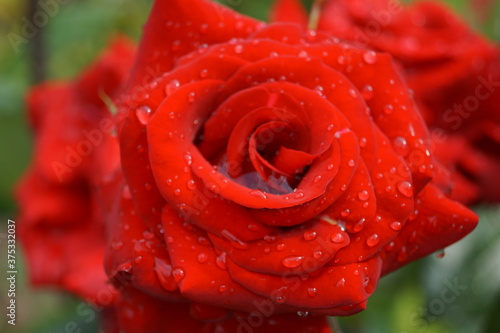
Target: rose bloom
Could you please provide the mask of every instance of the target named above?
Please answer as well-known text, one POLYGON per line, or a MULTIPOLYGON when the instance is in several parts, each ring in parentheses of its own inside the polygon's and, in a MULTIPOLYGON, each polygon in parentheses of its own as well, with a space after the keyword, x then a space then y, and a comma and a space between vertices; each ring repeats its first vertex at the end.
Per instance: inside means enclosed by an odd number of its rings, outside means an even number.
POLYGON ((432 181, 437 166, 429 149, 429 134, 404 81, 389 56, 342 43, 332 35, 303 29, 295 24, 264 24, 236 14, 210 1, 156 1, 147 23, 126 94, 119 102, 121 159, 126 184, 115 192, 122 197, 120 207, 109 212, 111 244, 105 261, 109 276, 122 292, 117 306, 118 324, 127 333, 136 327, 161 332, 171 302, 189 300, 191 315, 203 320, 229 320, 216 325, 233 325, 238 331, 272 328, 276 323, 271 315, 286 314, 289 324, 320 320, 314 314, 349 315, 363 310, 381 275, 454 242, 473 229, 478 219, 471 211, 446 197, 432 181), (159 74, 151 78, 151 68, 159 74))
MULTIPOLYGON (((393 0, 328 0, 322 2, 321 13, 318 18, 318 29, 329 32, 342 39, 352 42, 357 46, 390 53, 397 61, 410 88, 414 91, 415 99, 424 118, 434 135, 432 145, 438 159, 453 171, 452 177, 454 185, 449 188, 451 197, 468 204, 480 201, 498 202, 500 198, 497 190, 500 177, 500 122, 498 108, 500 97, 500 54, 498 46, 476 33, 460 18, 442 4, 423 0, 407 6, 393 0), (449 151, 459 146, 470 153, 452 157, 449 151)), ((275 21, 295 22, 305 26, 306 12, 298 0, 277 0, 271 18, 275 21)))
MULTIPOLYGON (((238 14, 208 0, 156 1, 145 28, 128 84, 121 97, 116 99, 120 161, 116 160, 117 141, 108 135, 109 145, 98 145, 81 165, 86 192, 70 182, 68 186, 80 195, 87 195, 101 210, 89 219, 89 225, 106 224, 107 251, 104 258, 106 272, 117 293, 105 314, 105 332, 276 332, 331 332, 324 315, 347 316, 363 310, 380 277, 412 261, 450 245, 470 232, 476 225, 478 216, 440 191, 448 185, 447 171, 436 163, 430 150, 430 135, 402 77, 390 55, 359 48, 353 44, 342 43, 333 35, 286 23, 266 24, 238 14)), ((99 75, 88 89, 98 93, 109 75, 99 75)), ((87 247, 103 237, 103 230, 85 239, 87 247)), ((80 133, 82 126, 67 121, 67 131, 80 133)), ((61 268, 71 264, 61 260, 61 268)), ((83 107, 77 114, 88 114, 83 107)), ((68 145, 61 137, 57 142, 68 145)))

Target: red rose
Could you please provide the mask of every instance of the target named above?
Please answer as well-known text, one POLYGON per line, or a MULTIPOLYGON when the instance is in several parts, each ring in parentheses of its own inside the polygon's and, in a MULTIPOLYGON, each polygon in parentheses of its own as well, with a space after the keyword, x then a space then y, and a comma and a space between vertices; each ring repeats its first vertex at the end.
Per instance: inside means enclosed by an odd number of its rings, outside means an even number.
MULTIPOLYGON (((453 243, 472 230, 478 219, 470 210, 445 197, 432 182, 434 162, 430 152, 428 132, 390 56, 343 44, 329 34, 304 30, 294 24, 264 24, 239 15, 207 0, 187 1, 156 1, 147 24, 125 98, 119 103, 121 158, 127 186, 115 190, 121 196, 120 207, 114 205, 108 215, 111 244, 106 259, 107 272, 121 292, 117 313, 121 330, 133 332, 134 320, 126 315, 139 312, 148 332, 159 331, 170 302, 190 300, 192 315, 201 319, 229 319, 238 328, 264 321, 265 316, 284 313, 347 315, 363 310, 381 275, 453 243), (136 305, 152 306, 150 311, 136 305)), ((315 316, 303 318, 290 315, 288 321, 319 322, 315 316)))
POLYGON ((105 245, 104 224, 95 187, 102 182, 102 177, 120 165, 116 139, 108 134, 114 124, 101 96, 115 97, 124 80, 133 58, 133 47, 126 39, 118 39, 99 59, 74 82, 46 83, 33 88, 28 96, 29 117, 35 136, 33 163, 16 190, 20 208, 19 225, 19 234, 27 259, 30 278, 35 285, 56 285, 96 303, 109 302, 112 291, 106 282, 107 278, 102 266, 105 245), (106 295, 99 299, 100 294, 106 295))
MULTIPOLYGON (((378 0, 374 1, 360 0, 349 1, 341 0, 327 0, 321 6, 321 13, 318 20, 318 29, 329 32, 356 45, 390 53, 402 68, 409 87, 413 89, 416 101, 427 123, 437 140, 433 144, 437 150, 437 158, 453 170, 455 183, 449 196, 468 204, 481 200, 496 202, 500 200, 497 189, 498 170, 500 166, 500 140, 498 107, 500 100, 500 53, 498 47, 473 31, 466 23, 444 6, 436 2, 422 1, 406 6, 392 0, 378 0), (464 159, 471 160, 471 155, 462 154, 452 161, 449 153, 442 154, 456 145, 456 136, 466 137, 464 143, 475 157, 473 161, 464 163, 464 159)), ((307 13, 297 0, 277 0, 271 17, 275 20, 304 23, 302 19, 307 13)))

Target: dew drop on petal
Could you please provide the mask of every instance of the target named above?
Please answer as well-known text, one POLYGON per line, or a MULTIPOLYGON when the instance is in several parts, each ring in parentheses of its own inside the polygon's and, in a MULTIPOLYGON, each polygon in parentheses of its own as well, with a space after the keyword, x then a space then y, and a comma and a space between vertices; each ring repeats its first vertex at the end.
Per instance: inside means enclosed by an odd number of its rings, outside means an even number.
POLYGON ((411 183, 407 181, 402 181, 397 184, 397 190, 404 196, 409 198, 413 197, 413 188, 411 183))
POLYGON ((394 108, 393 105, 389 104, 388 104, 383 107, 383 109, 384 113, 388 115, 392 114, 394 112, 394 108))
POLYGON ((304 232, 303 236, 306 241, 311 241, 317 238, 317 233, 316 232, 312 230, 309 230, 304 232))
POLYGON ((369 198, 369 192, 367 190, 363 190, 359 192, 358 195, 359 200, 364 201, 368 200, 369 198))
POLYGON ((166 84, 165 88, 165 92, 167 97, 169 96, 179 88, 181 84, 180 83, 178 80, 173 80, 166 84))
POLYGON ((208 258, 208 255, 205 253, 202 253, 198 254, 198 255, 197 259, 200 264, 202 264, 206 262, 207 262, 208 258))
POLYGON ((336 287, 344 287, 345 283, 345 278, 341 278, 336 284, 336 287))
POLYGON ((445 256, 445 252, 444 249, 440 249, 442 250, 438 250, 436 253, 436 257, 441 259, 442 258, 445 256))
POLYGON ((320 182, 322 178, 322 177, 321 175, 317 175, 314 179, 313 182, 316 183, 320 182))
POLYGON ((196 189, 196 185, 194 180, 188 180, 187 183, 186 187, 190 190, 192 190, 196 189))
POLYGON ((363 53, 363 60, 368 64, 373 64, 377 62, 377 56, 376 52, 372 51, 373 50, 368 50, 363 53))
POLYGON ((196 97, 196 93, 194 92, 189 92, 187 98, 187 99, 189 103, 193 103, 194 102, 196 97))
POLYGON ((185 277, 185 273, 183 269, 179 267, 176 267, 172 272, 173 277, 176 282, 180 282, 185 277))
POLYGON ((279 251, 283 251, 285 249, 286 245, 283 243, 278 244, 276 246, 276 250, 279 251))
POLYGON ((304 193, 302 192, 297 192, 294 197, 297 199, 303 198, 304 197, 304 193))
POLYGON ((341 233, 336 233, 332 235, 331 236, 330 238, 333 243, 335 243, 339 244, 344 242, 345 238, 343 234, 341 233))
POLYGON ((307 290, 308 295, 311 297, 315 297, 317 293, 317 289, 313 287, 309 287, 307 290))
POLYGON ((399 155, 403 156, 407 156, 409 152, 409 148, 408 143, 406 139, 402 137, 396 137, 393 141, 393 145, 394 149, 399 155))
POLYGON ((321 259, 319 258, 323 257, 323 252, 321 251, 316 251, 314 252, 313 253, 313 257, 316 259, 321 259))
POLYGON ((283 265, 288 268, 295 268, 299 266, 304 261, 305 257, 303 256, 291 256, 283 259, 282 262, 283 265))
POLYGON ((389 224, 389 225, 392 230, 397 231, 401 230, 402 226, 402 223, 398 221, 394 221, 389 224))
POLYGON ((380 240, 379 235, 377 234, 373 234, 367 238, 366 242, 368 246, 372 247, 378 244, 380 240))
POLYGON ((243 45, 239 44, 234 47, 234 51, 236 54, 240 54, 243 53, 243 45))
POLYGON ((202 78, 206 78, 208 75, 208 69, 202 69, 200 72, 200 77, 202 78))
POLYGON ((152 111, 150 107, 146 106, 139 106, 135 111, 136 116, 139 122, 143 125, 147 125, 147 124, 149 121, 150 120, 152 111))
POLYGON ((249 193, 249 195, 259 198, 263 199, 267 199, 267 197, 265 193, 263 191, 259 190, 251 190, 249 193))
POLYGON ((365 100, 369 100, 373 98, 374 95, 373 88, 371 85, 367 85, 363 87, 361 93, 362 91, 362 95, 365 100))

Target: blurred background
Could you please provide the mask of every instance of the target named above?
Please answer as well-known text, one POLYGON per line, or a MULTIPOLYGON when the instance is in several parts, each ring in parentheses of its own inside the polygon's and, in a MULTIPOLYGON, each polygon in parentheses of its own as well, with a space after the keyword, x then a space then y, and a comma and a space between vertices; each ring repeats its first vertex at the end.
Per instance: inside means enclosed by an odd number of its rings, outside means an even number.
MULTIPOLYGON (((152 0, 58 0, 57 12, 28 40, 13 44, 7 37, 9 33, 20 34, 26 19, 33 16, 32 0, 0 0, 0 245, 1 281, 0 286, 0 309, 7 307, 5 275, 7 218, 16 219, 16 205, 12 196, 12 188, 29 163, 31 151, 31 137, 25 121, 24 95, 31 85, 44 80, 59 80, 73 77, 93 59, 117 33, 123 33, 135 40, 139 40, 142 24, 146 21, 152 0)), ((482 206, 473 208, 481 217, 480 225, 472 234, 458 244, 446 249, 444 258, 433 256, 412 264, 382 279, 380 286, 370 299, 368 309, 357 315, 339 320, 343 333, 449 333, 500 333, 500 207, 482 206)), ((0 332, 47 333, 68 332, 65 324, 75 320, 82 332, 98 333, 98 320, 83 322, 76 310, 81 301, 58 290, 31 288, 28 284, 21 251, 18 256, 17 323, 15 327, 6 324, 5 310, 2 310, 0 332)), ((500 1, 494 0, 494 10, 481 16, 474 14, 469 0, 445 0, 478 31, 493 40, 500 41, 500 1)), ((271 0, 219 0, 224 4, 248 15, 266 20, 271 0)), ((478 4, 486 0, 473 0, 478 4)), ((311 1, 304 1, 309 6, 311 1)))

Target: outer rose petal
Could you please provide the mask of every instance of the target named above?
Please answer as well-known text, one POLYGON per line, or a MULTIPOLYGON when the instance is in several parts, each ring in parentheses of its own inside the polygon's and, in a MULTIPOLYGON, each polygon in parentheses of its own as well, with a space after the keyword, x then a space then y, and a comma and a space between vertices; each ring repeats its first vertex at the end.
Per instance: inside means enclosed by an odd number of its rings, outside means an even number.
MULTIPOLYGON (((242 314, 230 319, 218 322, 205 322, 194 320, 190 314, 190 307, 186 304, 180 304, 166 303, 141 293, 131 288, 127 288, 122 293, 117 303, 115 312, 122 332, 127 333, 147 332, 154 333, 190 333, 194 332, 205 333, 229 333, 251 331, 255 330, 261 333, 274 333, 277 329, 289 332, 312 333, 332 333, 325 318, 315 316, 301 317, 295 314, 270 316, 268 312, 256 312, 250 315, 242 314)), ((114 333, 112 330, 105 333, 114 333)))
POLYGON ((439 249, 443 249, 453 243, 461 239, 465 235, 474 229, 478 221, 478 216, 462 205, 445 197, 435 186, 429 184, 420 194, 417 198, 417 204, 414 216, 412 216, 402 230, 400 235, 392 242, 388 244, 381 255, 384 261, 384 265, 382 273, 386 274, 410 262, 427 255, 439 249), (450 212, 455 212, 451 216, 450 212))

